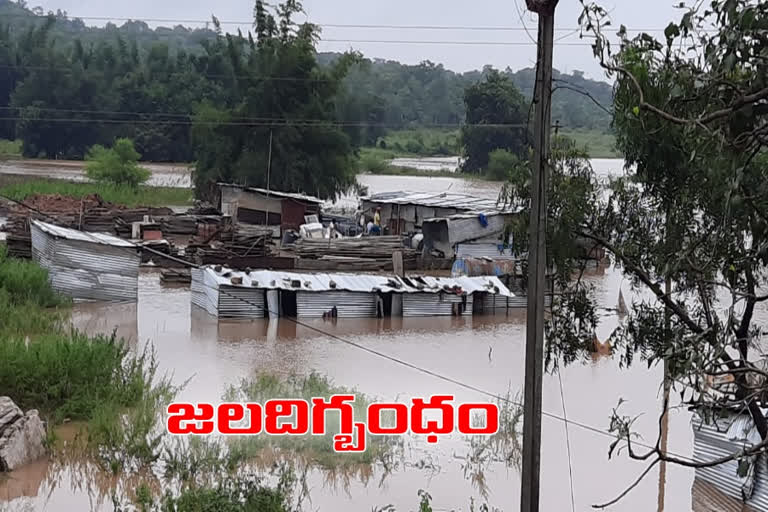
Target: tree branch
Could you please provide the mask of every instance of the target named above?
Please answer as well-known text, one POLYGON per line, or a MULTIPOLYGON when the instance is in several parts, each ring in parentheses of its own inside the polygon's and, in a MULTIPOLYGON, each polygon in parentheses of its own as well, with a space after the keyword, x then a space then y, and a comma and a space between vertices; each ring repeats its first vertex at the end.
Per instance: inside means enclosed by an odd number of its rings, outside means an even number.
POLYGON ((604 504, 600 504, 592 505, 592 508, 597 509, 604 509, 610 507, 618 502, 622 499, 640 483, 655 466, 655 465, 661 461, 661 458, 656 458, 641 474, 637 479, 618 496, 612 500, 604 504))
POLYGON ((670 309, 696 334, 702 334, 706 331, 688 315, 678 304, 665 294, 658 284, 655 283, 645 271, 631 261, 620 251, 604 238, 592 233, 580 230, 579 234, 584 237, 588 238, 597 242, 616 256, 622 263, 626 269, 636 275, 655 295, 660 300, 670 309))

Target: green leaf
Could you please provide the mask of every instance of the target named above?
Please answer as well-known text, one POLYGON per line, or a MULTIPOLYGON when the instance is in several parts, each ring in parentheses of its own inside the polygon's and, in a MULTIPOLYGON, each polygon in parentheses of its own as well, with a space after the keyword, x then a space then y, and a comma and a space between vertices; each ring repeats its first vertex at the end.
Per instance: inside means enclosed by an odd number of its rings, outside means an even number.
POLYGON ((635 116, 639 116, 640 110, 639 106, 634 106, 636 107, 633 107, 632 111, 635 116))
POLYGON ((675 37, 680 36, 680 30, 677 24, 671 22, 666 28, 664 32, 666 38, 669 44, 675 37))
POLYGON ((740 459, 738 463, 737 474, 740 478, 744 478, 748 475, 749 469, 751 465, 748 460, 744 459, 740 459))

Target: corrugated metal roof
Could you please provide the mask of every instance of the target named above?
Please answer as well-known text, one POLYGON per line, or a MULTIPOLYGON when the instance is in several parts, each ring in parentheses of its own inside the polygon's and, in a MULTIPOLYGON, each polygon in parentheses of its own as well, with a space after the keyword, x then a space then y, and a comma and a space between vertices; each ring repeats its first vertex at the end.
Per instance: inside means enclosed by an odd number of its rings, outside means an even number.
MULTIPOLYGON (((715 466, 696 469, 695 479, 712 485, 724 494, 759 510, 768 510, 768 458, 763 453, 743 459, 748 463, 746 474, 739 475, 739 462, 734 460, 715 466)), ((760 442, 761 438, 750 416, 745 414, 729 414, 713 423, 705 424, 700 416, 695 414, 692 422, 694 434, 694 450, 693 459, 699 463, 707 462, 736 453, 760 442)))
POLYGON ((44 232, 55 237, 62 238, 69 240, 73 240, 100 244, 117 247, 135 247, 135 244, 115 236, 104 233, 87 233, 76 230, 53 225, 35 220, 31 222, 40 228, 44 232))
POLYGON ((444 278, 425 276, 401 278, 394 276, 387 276, 364 274, 352 274, 302 273, 260 270, 247 273, 223 268, 217 273, 214 264, 204 267, 205 276, 220 286, 226 286, 320 292, 338 290, 369 293, 376 290, 386 293, 435 293, 449 291, 458 286, 465 293, 484 292, 507 297, 515 296, 496 276, 444 278), (232 278, 242 278, 242 284, 232 284, 232 278))
POLYGON ((433 193, 418 193, 401 191, 375 194, 361 198, 361 200, 375 203, 404 205, 409 204, 427 207, 440 208, 448 208, 476 212, 484 212, 490 214, 503 212, 508 213, 512 211, 509 207, 501 208, 496 200, 451 192, 433 193))
POLYGON ((265 195, 295 199, 301 201, 322 204, 324 201, 316 197, 298 193, 290 193, 264 189, 256 187, 250 187, 236 184, 224 183, 218 183, 218 187, 230 187, 258 193, 265 195))

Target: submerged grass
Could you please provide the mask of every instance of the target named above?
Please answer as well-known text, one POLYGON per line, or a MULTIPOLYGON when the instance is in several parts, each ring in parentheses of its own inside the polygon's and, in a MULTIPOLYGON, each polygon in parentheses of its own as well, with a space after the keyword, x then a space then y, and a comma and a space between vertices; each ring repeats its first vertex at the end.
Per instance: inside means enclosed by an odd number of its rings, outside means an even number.
POLYGON ((0 194, 21 202, 31 196, 36 195, 57 194, 70 197, 79 198, 94 194, 100 195, 104 200, 114 203, 130 206, 151 206, 184 205, 191 204, 194 198, 192 189, 172 187, 140 186, 136 189, 130 187, 105 184, 73 182, 58 180, 34 180, 6 185, 0 188, 0 194))
MULTIPOLYGON (((333 449, 333 436, 341 430, 338 414, 328 414, 326 421, 326 435, 278 436, 241 436, 231 438, 229 446, 231 457, 242 460, 279 458, 287 453, 292 458, 302 460, 311 466, 326 470, 356 470, 363 479, 370 476, 370 465, 379 464, 386 470, 395 465, 403 450, 403 438, 388 436, 367 436, 367 451, 360 453, 336 453, 333 449)), ((313 372, 307 377, 293 376, 283 379, 271 374, 259 374, 253 379, 243 380, 239 386, 230 386, 225 395, 225 400, 239 402, 262 402, 275 398, 287 398, 309 400, 316 397, 328 398, 337 394, 354 394, 356 398, 353 404, 355 421, 365 421, 369 399, 353 390, 334 385, 330 379, 313 372)))
POLYGON ((134 468, 154 462, 160 455, 158 430, 163 410, 176 391, 167 379, 158 379, 156 375, 157 366, 150 346, 138 355, 122 340, 112 336, 90 336, 69 327, 68 302, 56 294, 49 285, 47 272, 32 261, 9 258, 4 248, 0 248, 0 394, 9 396, 23 410, 36 409, 53 425, 69 420, 86 422, 88 445, 113 472, 130 467, 134 468))

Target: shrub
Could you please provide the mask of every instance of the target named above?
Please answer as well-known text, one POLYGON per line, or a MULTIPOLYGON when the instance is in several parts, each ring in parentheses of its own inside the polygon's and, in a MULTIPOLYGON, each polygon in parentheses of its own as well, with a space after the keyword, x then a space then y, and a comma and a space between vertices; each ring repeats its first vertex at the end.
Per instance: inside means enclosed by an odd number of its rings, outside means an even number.
POLYGON ((363 173, 376 174, 386 171, 389 166, 389 162, 384 158, 380 156, 372 154, 364 154, 360 159, 359 171, 363 173))
POLYGON ((504 181, 508 179, 517 168, 521 165, 521 161, 515 154, 503 149, 496 149, 489 154, 489 162, 487 170, 487 174, 488 178, 499 181, 504 181))
POLYGON ((30 303, 43 308, 60 305, 64 302, 51 287, 48 278, 48 272, 32 261, 16 259, 8 257, 6 246, 0 246, 0 290, 4 290, 7 302, 14 305, 20 305, 30 303))
POLYGON ((410 153, 419 154, 423 153, 425 149, 423 142, 416 140, 411 139, 407 141, 405 145, 405 150, 410 153))
POLYGON ((150 171, 138 165, 138 161, 141 156, 135 149, 133 143, 130 139, 122 138, 116 140, 112 148, 108 149, 98 145, 92 147, 86 157, 86 176, 95 181, 127 186, 135 188, 148 180, 151 175, 150 171))

